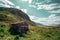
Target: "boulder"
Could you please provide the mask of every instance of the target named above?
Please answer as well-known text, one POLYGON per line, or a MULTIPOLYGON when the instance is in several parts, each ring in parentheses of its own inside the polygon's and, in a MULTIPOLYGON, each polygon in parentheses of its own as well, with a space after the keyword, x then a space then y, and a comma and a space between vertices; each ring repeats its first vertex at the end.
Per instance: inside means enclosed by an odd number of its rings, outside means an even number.
POLYGON ((11 24, 11 26, 9 30, 9 32, 13 35, 22 35, 24 33, 28 33, 26 32, 30 29, 28 29, 28 24, 26 23, 17 23, 15 24, 11 24))

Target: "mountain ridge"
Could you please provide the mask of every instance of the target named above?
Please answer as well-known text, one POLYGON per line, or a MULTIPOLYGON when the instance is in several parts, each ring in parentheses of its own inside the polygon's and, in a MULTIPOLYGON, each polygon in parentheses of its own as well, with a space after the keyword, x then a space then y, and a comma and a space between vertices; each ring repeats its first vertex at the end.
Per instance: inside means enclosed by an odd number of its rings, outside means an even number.
POLYGON ((0 7, 0 11, 7 11, 11 13, 19 16, 23 18, 24 19, 26 19, 30 21, 30 19, 28 15, 20 10, 15 8, 12 8, 0 7))

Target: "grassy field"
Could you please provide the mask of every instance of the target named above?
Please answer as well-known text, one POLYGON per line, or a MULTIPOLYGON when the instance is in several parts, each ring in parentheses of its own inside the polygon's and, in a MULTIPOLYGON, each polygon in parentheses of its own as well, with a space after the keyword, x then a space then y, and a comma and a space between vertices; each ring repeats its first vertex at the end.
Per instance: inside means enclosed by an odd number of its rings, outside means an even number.
POLYGON ((33 26, 29 25, 29 32, 28 30, 27 34, 22 34, 25 35, 21 37, 18 35, 12 35, 8 32, 10 27, 9 26, 9 25, 5 26, 0 26, 0 40, 60 40, 60 28, 56 27, 58 28, 49 28, 43 27, 33 26))

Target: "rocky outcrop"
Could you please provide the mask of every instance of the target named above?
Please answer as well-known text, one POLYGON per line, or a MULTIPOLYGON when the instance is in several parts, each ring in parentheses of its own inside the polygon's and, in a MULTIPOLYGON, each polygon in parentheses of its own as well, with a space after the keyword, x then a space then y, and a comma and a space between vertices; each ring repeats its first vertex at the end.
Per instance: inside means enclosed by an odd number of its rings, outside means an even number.
POLYGON ((28 24, 26 22, 22 22, 22 23, 11 24, 11 26, 9 30, 9 32, 13 35, 22 35, 22 34, 27 32, 29 29, 28 28, 28 24))

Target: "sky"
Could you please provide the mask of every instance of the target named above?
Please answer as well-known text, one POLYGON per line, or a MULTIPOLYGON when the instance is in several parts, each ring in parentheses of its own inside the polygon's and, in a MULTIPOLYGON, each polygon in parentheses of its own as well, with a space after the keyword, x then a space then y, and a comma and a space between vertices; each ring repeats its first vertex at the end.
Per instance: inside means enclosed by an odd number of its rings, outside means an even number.
POLYGON ((38 23, 45 25, 55 25, 53 26, 58 25, 60 24, 60 0, 0 0, 0 7, 2 5, 4 7, 10 7, 8 8, 12 7, 22 10, 24 12, 29 15, 30 19, 35 22, 38 23))

